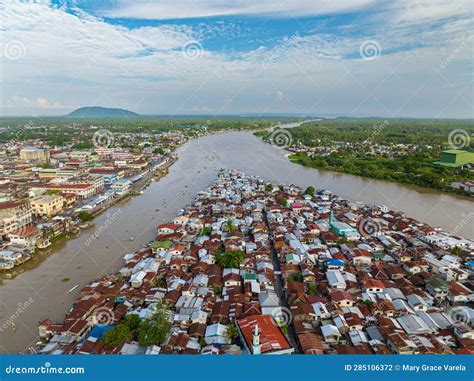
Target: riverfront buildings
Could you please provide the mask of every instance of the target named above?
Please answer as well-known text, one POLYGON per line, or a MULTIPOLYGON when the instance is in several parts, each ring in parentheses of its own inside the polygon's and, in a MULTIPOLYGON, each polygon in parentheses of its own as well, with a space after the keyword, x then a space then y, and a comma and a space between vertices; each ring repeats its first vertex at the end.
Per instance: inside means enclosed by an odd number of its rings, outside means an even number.
POLYGON ((135 253, 126 253, 122 268, 116 273, 96 279, 82 290, 62 322, 44 321, 39 325, 39 334, 43 343, 38 349, 40 353, 71 354, 285 354, 294 353, 317 354, 472 354, 474 350, 474 282, 474 242, 429 226, 383 206, 372 206, 351 202, 324 190, 307 192, 293 185, 278 185, 232 170, 222 170, 216 181, 198 195, 193 203, 180 211, 172 221, 157 226, 156 240, 135 253))
POLYGON ((119 142, 113 147, 108 147, 115 136, 104 133, 111 141, 98 142, 92 138, 91 148, 78 150, 71 145, 66 145, 59 147, 49 147, 45 141, 39 140, 19 141, 11 140, 0 145, 0 271, 8 271, 30 259, 40 250, 50 246, 54 240, 78 233, 81 226, 95 215, 124 197, 139 191, 155 174, 172 162, 172 150, 187 140, 183 134, 174 132, 158 134, 116 134, 117 141, 137 142, 136 149, 123 148, 119 142), (138 143, 144 141, 147 146, 142 148, 138 143))

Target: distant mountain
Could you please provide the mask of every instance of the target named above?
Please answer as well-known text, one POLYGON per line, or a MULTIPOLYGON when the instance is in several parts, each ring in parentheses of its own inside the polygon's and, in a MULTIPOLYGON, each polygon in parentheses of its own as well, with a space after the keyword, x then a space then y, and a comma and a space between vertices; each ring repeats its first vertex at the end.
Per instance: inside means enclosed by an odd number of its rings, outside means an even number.
POLYGON ((95 106, 91 107, 83 107, 75 110, 68 114, 67 117, 76 118, 130 118, 139 117, 140 115, 134 112, 123 109, 117 108, 108 108, 102 107, 95 106))

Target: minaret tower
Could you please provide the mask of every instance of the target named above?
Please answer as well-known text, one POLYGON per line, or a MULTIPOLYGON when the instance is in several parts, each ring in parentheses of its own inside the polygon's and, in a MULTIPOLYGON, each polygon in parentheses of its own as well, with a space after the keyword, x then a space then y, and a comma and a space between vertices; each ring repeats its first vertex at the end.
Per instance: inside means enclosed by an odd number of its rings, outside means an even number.
POLYGON ((334 224, 333 226, 334 221, 333 208, 333 203, 331 203, 330 208, 330 214, 329 221, 330 227, 334 229, 334 224))
POLYGON ((255 325, 255 330, 254 330, 252 343, 253 345, 253 349, 252 351, 254 355, 260 354, 260 338, 258 324, 255 325))

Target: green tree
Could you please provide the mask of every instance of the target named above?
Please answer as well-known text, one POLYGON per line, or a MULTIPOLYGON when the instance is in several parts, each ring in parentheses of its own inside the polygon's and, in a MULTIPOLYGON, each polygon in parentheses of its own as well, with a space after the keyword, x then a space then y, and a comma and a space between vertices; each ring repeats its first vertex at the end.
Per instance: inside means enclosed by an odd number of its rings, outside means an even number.
POLYGON ((158 305, 156 312, 151 319, 145 320, 140 324, 138 332, 138 340, 140 344, 144 346, 157 345, 161 345, 166 339, 168 335, 171 324, 169 320, 169 311, 162 305, 158 305))
POLYGON ((310 186, 306 188, 305 193, 306 194, 312 196, 314 196, 315 192, 315 188, 311 186, 310 186))
POLYGON ((117 326, 106 332, 102 338, 104 345, 119 345, 125 342, 133 339, 133 335, 129 327, 125 324, 118 324, 117 326))
POLYGON ((229 342, 232 342, 238 335, 238 331, 235 325, 233 324, 227 324, 227 326, 226 337, 229 342))
POLYGON ((79 212, 78 216, 82 221, 87 222, 92 221, 94 218, 95 217, 91 214, 85 211, 80 211, 82 212, 79 212))
POLYGON ((267 192, 271 192, 273 189, 273 185, 270 183, 268 183, 265 187, 265 191, 267 192))
POLYGON ((202 236, 210 236, 212 232, 212 228, 210 227, 203 227, 201 230, 199 235, 202 236))
POLYGON ((128 326, 131 331, 135 331, 138 327, 140 324, 141 320, 138 314, 129 314, 127 316, 126 314, 121 324, 126 324, 124 325, 128 326))
POLYGON ((303 273, 299 272, 293 275, 288 276, 287 281, 290 281, 303 282, 304 279, 302 274, 303 273))
POLYGON ((307 291, 309 296, 315 296, 317 292, 317 285, 314 283, 311 283, 307 284, 307 291))
POLYGON ((278 200, 279 204, 283 207, 286 207, 288 205, 288 201, 286 199, 282 198, 278 200))
POLYGON ((229 218, 226 223, 224 227, 224 231, 227 232, 233 232, 235 228, 233 221, 229 218))
POLYGON ((220 295, 222 291, 222 287, 220 285, 216 284, 212 284, 212 287, 213 291, 216 295, 220 295))
POLYGON ((214 254, 216 261, 220 267, 225 268, 239 268, 245 257, 244 251, 240 250, 233 250, 221 253, 218 249, 214 254))

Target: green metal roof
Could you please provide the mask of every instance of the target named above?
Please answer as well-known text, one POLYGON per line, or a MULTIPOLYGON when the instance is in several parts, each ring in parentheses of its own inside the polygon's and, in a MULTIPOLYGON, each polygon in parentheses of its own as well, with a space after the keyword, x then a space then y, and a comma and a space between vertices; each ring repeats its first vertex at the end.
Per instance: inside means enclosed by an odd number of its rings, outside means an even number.
POLYGON ((462 166, 466 164, 467 163, 451 163, 439 161, 437 161, 432 164, 440 165, 448 167, 456 168, 462 166))
POLYGON ((469 152, 467 151, 455 149, 451 149, 450 150, 446 150, 442 151, 442 153, 457 154, 461 154, 469 152))
POLYGON ((153 242, 151 245, 152 248, 161 248, 168 249, 173 246, 173 243, 170 241, 156 241, 157 242, 153 242))
POLYGON ((243 279, 246 280, 255 280, 257 279, 257 275, 252 273, 244 273, 243 275, 243 279))

